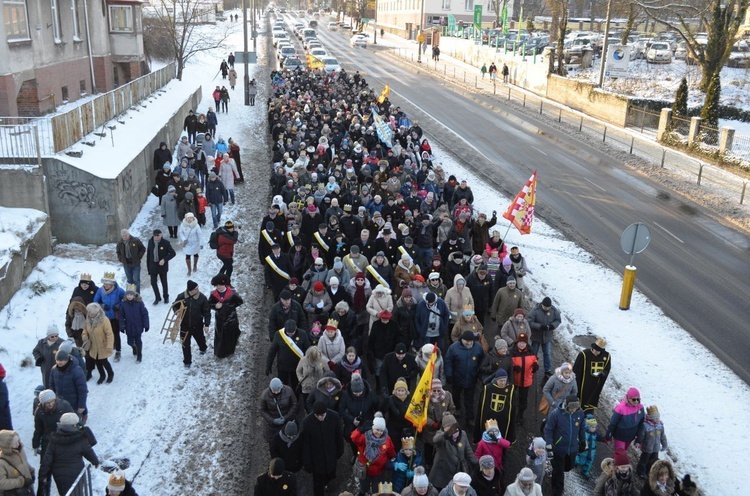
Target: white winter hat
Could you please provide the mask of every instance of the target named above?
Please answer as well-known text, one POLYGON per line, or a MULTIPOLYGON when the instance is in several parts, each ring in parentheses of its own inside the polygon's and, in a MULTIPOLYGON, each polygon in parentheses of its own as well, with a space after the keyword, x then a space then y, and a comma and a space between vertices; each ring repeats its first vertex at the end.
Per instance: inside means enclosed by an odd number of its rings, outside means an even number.
POLYGON ((373 420, 373 424, 372 428, 384 431, 386 430, 386 423, 381 412, 376 412, 373 420))

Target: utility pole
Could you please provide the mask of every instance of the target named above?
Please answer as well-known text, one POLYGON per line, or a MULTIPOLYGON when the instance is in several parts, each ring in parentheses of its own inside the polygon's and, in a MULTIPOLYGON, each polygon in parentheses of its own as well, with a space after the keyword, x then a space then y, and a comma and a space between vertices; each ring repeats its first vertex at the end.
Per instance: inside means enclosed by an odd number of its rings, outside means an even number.
POLYGON ((421 63, 421 57, 422 53, 423 43, 425 43, 424 24, 424 16, 425 0, 421 0, 420 7, 420 14, 417 39, 418 43, 418 63, 421 63))
POLYGON ((248 33, 247 10, 247 0, 242 0, 243 20, 244 51, 244 101, 245 106, 250 106, 249 85, 250 82, 248 61, 249 57, 248 50, 248 33))
POLYGON ((608 32, 610 27, 611 19, 611 12, 612 0, 608 0, 607 5, 605 28, 604 36, 604 40, 602 48, 602 53, 600 59, 600 69, 598 83, 598 87, 602 88, 605 69, 607 55, 608 45, 608 32))
POLYGON ((257 16, 256 9, 256 0, 252 0, 252 7, 251 11, 252 19, 252 30, 253 50, 256 54, 256 61, 257 59, 257 35, 256 14, 257 16))
POLYGON ((375 0, 374 24, 374 40, 373 44, 377 44, 377 38, 378 30, 377 26, 378 12, 378 0, 375 0))

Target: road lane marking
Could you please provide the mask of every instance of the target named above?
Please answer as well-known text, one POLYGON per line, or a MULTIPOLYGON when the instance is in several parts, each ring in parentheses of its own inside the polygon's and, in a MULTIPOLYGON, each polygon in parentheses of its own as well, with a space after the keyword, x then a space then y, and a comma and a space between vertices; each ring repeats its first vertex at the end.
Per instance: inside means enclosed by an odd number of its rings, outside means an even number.
POLYGON ((592 185, 599 189, 603 192, 606 192, 606 190, 600 186, 595 183, 584 177, 583 179, 592 185))
POLYGON ((546 156, 548 156, 549 155, 540 149, 534 146, 531 147, 533 148, 539 152, 540 153, 546 156))
POLYGON ((653 224, 661 229, 678 241, 684 245, 684 241, 679 238, 679 237, 672 233, 667 229, 656 222, 654 220, 653 224))

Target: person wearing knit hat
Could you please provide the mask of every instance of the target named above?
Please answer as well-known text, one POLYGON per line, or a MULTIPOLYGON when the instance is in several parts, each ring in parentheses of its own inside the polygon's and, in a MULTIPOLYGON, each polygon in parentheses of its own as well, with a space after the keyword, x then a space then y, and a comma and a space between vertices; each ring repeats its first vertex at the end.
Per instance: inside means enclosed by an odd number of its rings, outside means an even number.
POLYGON ((403 490, 401 494, 409 496, 438 496, 439 492, 430 482, 425 470, 423 466, 419 466, 414 469, 414 475, 412 483, 403 490))
POLYGON ((550 409, 554 409, 561 404, 565 397, 572 395, 577 397, 578 391, 577 384, 572 369, 572 365, 565 361, 561 366, 555 369, 555 373, 546 382, 543 388, 543 394, 550 406, 550 409))
POLYGON ((505 369, 509 378, 512 372, 512 361, 507 343, 499 336, 496 336, 494 342, 482 361, 480 367, 480 372, 483 384, 487 384, 493 379, 495 372, 499 369, 505 369))
POLYGON ((596 453, 597 443, 604 441, 604 437, 597 432, 597 421, 593 414, 586 414, 585 419, 585 450, 579 452, 576 458, 575 465, 581 469, 581 473, 586 477, 590 476, 593 463, 596 457, 596 453))
POLYGON ((555 330, 561 325, 561 315, 559 310, 553 306, 550 297, 545 297, 529 314, 527 319, 531 330, 531 340, 533 353, 538 356, 540 347, 542 349, 545 374, 545 381, 553 375, 552 364, 552 344, 555 330))
POLYGON ((357 449, 357 462, 365 467, 365 477, 359 480, 360 493, 371 493, 376 494, 378 482, 382 481, 388 462, 396 456, 396 450, 392 441, 392 433, 388 432, 385 420, 381 412, 376 412, 372 422, 365 422, 352 432, 350 437, 357 449))
POLYGON ((575 375, 582 406, 585 412, 593 412, 598 406, 600 396, 611 370, 611 356, 606 350, 606 341, 599 336, 591 345, 589 349, 581 350, 576 357, 573 366, 573 371, 575 375))
POLYGON ((461 335, 461 339, 450 345, 445 356, 445 376, 448 382, 452 384, 453 397, 457 410, 464 410, 462 418, 467 426, 474 422, 475 403, 474 399, 476 382, 479 375, 479 370, 484 354, 482 346, 476 339, 474 333, 467 330, 461 335))
MULTIPOLYGON (((480 399, 477 421, 474 426, 473 439, 477 443, 486 438, 484 430, 488 422, 493 424, 498 430, 498 438, 506 439, 510 442, 516 442, 515 424, 522 413, 517 412, 515 408, 511 408, 510 405, 515 405, 517 394, 516 389, 509 377, 508 369, 500 365, 491 376, 484 379, 484 384, 480 399)), ((502 457, 502 453, 495 453, 496 447, 491 454, 499 459, 502 457)), ((499 470, 503 469, 501 465, 497 465, 499 470)))
POLYGON ((48 485, 54 480, 59 494, 67 494, 83 468, 83 460, 84 456, 92 465, 98 466, 100 461, 89 443, 93 436, 89 430, 79 424, 80 418, 76 413, 68 412, 61 415, 56 430, 50 435, 50 443, 39 468, 38 477, 40 481, 46 481, 48 485))
POLYGON ((268 470, 256 478, 254 489, 254 495, 258 496, 262 495, 279 496, 293 496, 297 494, 297 479, 294 474, 288 471, 282 458, 276 457, 270 461, 268 470))
POLYGON ((317 281, 312 286, 312 290, 308 293, 302 306, 307 314, 309 322, 326 322, 330 311, 333 307, 333 303, 328 292, 326 290, 323 282, 317 281))
POLYGON ((419 369, 414 355, 408 352, 408 348, 405 343, 400 342, 395 345, 392 351, 385 355, 381 369, 380 377, 382 386, 393 392, 396 381, 400 378, 405 378, 407 382, 413 383, 418 379, 419 369))
POLYGON ((625 495, 630 495, 636 493, 635 482, 632 467, 626 450, 616 449, 612 458, 606 458, 601 462, 602 474, 597 478, 594 494, 605 494, 606 491, 616 496, 625 495))
POLYGON ((472 477, 471 487, 478 495, 499 495, 503 493, 503 480, 502 467, 498 468, 496 465, 496 461, 492 454, 480 454, 480 449, 478 445, 477 450, 477 455, 479 462, 478 470, 475 470, 472 477))
MULTIPOLYGON (((445 487, 450 485, 452 481, 456 482, 452 475, 463 466, 478 466, 478 461, 471 449, 469 439, 465 431, 461 429, 458 423, 453 415, 446 413, 443 418, 442 427, 434 436, 435 458, 429 476, 430 481, 437 487, 445 487)), ((466 475, 460 482, 462 487, 469 487, 471 480, 470 476, 466 475)))
POLYGON ((539 484, 543 481, 537 477, 530 467, 523 467, 516 477, 515 481, 506 488, 505 496, 542 496, 542 486, 539 484))
POLYGON ((513 316, 501 325, 500 335, 506 342, 510 346, 518 340, 518 336, 522 333, 529 337, 531 331, 528 320, 526 318, 526 313, 522 308, 518 308, 513 312, 513 316))
POLYGON ((275 435, 283 428, 285 424, 295 418, 298 408, 296 395, 292 389, 286 385, 278 378, 274 377, 269 383, 269 387, 262 392, 260 400, 260 407, 259 412, 265 423, 264 439, 270 443, 275 435))
POLYGON ((615 407, 612 415, 604 438, 608 440, 614 439, 614 443, 615 449, 621 449, 626 450, 629 446, 636 438, 641 426, 645 420, 645 409, 642 404, 639 390, 634 387, 630 387, 625 396, 615 407))
POLYGON ((59 335, 58 327, 53 323, 48 325, 46 332, 46 337, 39 340, 32 351, 36 366, 40 367, 40 371, 42 375, 42 382, 46 389, 49 385, 50 372, 55 365, 55 356, 60 346, 64 340, 59 335))
POLYGON ((658 459, 659 451, 664 451, 668 449, 668 443, 663 422, 660 419, 660 413, 656 405, 651 405, 646 410, 646 417, 638 432, 635 442, 641 449, 641 454, 636 469, 637 474, 641 479, 645 479, 647 474, 647 469, 654 461, 658 459))
POLYGON ((551 469, 550 463, 547 452, 545 439, 541 437, 534 437, 531 442, 527 450, 526 461, 526 465, 532 472, 540 486, 544 484, 544 478, 551 469))
POLYGON ((501 331, 503 325, 514 316, 514 312, 518 309, 523 307, 525 300, 523 292, 516 287, 515 280, 512 276, 507 279, 506 285, 501 287, 495 294, 490 310, 490 315, 493 321, 498 323, 497 331, 501 331))
POLYGON ((385 395, 386 391, 383 391, 388 408, 389 414, 387 423, 389 435, 396 450, 400 450, 402 434, 407 431, 411 432, 414 426, 404 417, 410 404, 410 394, 409 387, 406 381, 403 377, 398 377, 390 395, 385 395))
POLYGON ((189 368, 192 363, 192 340, 194 339, 199 348, 201 356, 205 354, 207 350, 205 334, 208 330, 211 320, 211 308, 205 295, 201 293, 197 282, 188 279, 186 291, 179 294, 172 304, 172 309, 175 313, 184 307, 184 314, 180 324, 180 339, 182 343, 183 361, 185 368, 189 368))
POLYGON ((553 494, 560 495, 564 494, 565 480, 565 470, 574 466, 575 459, 578 453, 586 450, 584 413, 580 408, 579 399, 574 395, 569 395, 563 404, 554 409, 550 409, 549 415, 544 426, 544 437, 547 444, 547 451, 554 453, 551 460, 552 470, 552 482, 553 494))

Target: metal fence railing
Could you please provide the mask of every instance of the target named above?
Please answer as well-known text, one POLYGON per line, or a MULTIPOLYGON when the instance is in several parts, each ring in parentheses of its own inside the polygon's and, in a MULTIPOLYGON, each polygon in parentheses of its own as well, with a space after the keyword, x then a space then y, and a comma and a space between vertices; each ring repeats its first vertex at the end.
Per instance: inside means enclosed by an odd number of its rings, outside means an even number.
POLYGON ((655 111, 635 106, 631 106, 628 110, 626 123, 628 127, 639 128, 642 133, 646 129, 654 130, 658 129, 660 113, 655 111))
POLYGON ((688 136, 691 122, 690 118, 672 115, 670 122, 670 131, 681 135, 688 136))
POLYGON ((750 135, 745 135, 735 134, 732 141, 732 146, 728 153, 735 157, 746 160, 750 161, 750 135))
POLYGON ((702 123, 698 135, 698 141, 706 145, 717 147, 719 146, 719 136, 720 132, 718 128, 711 127, 706 125, 702 123))
MULTIPOLYGON (((39 134, 39 149, 42 156, 53 155, 71 146, 90 133, 101 127, 127 110, 141 102, 174 79, 176 72, 176 64, 172 63, 157 70, 92 99, 66 112, 51 116, 34 118, 12 117, 0 117, 0 126, 36 126, 39 134)), ((11 146, 0 143, 0 150, 7 149, 11 146)), ((0 139, 5 139, 1 134, 0 139)))
MULTIPOLYGON (((420 70, 427 71, 438 77, 452 80, 454 83, 494 97, 501 100, 516 103, 523 107, 533 108, 539 114, 567 125, 584 134, 618 149, 658 164, 662 167, 682 171, 698 185, 712 185, 722 189, 728 198, 743 204, 748 181, 696 158, 688 157, 680 151, 662 145, 655 141, 653 136, 641 135, 629 129, 606 123, 512 85, 503 84, 502 79, 491 81, 476 75, 477 71, 470 73, 447 62, 431 61, 420 65, 420 70)), ((410 62, 416 62, 416 55, 412 50, 394 49, 391 53, 395 56, 410 62)))
POLYGON ((74 483, 69 490, 64 496, 93 496, 94 494, 92 480, 92 465, 87 463, 83 470, 79 474, 74 483))
POLYGON ((12 124, 10 125, 0 124, 0 159, 4 164, 15 165, 41 165, 40 132, 39 126, 35 125, 22 124, 12 124))

